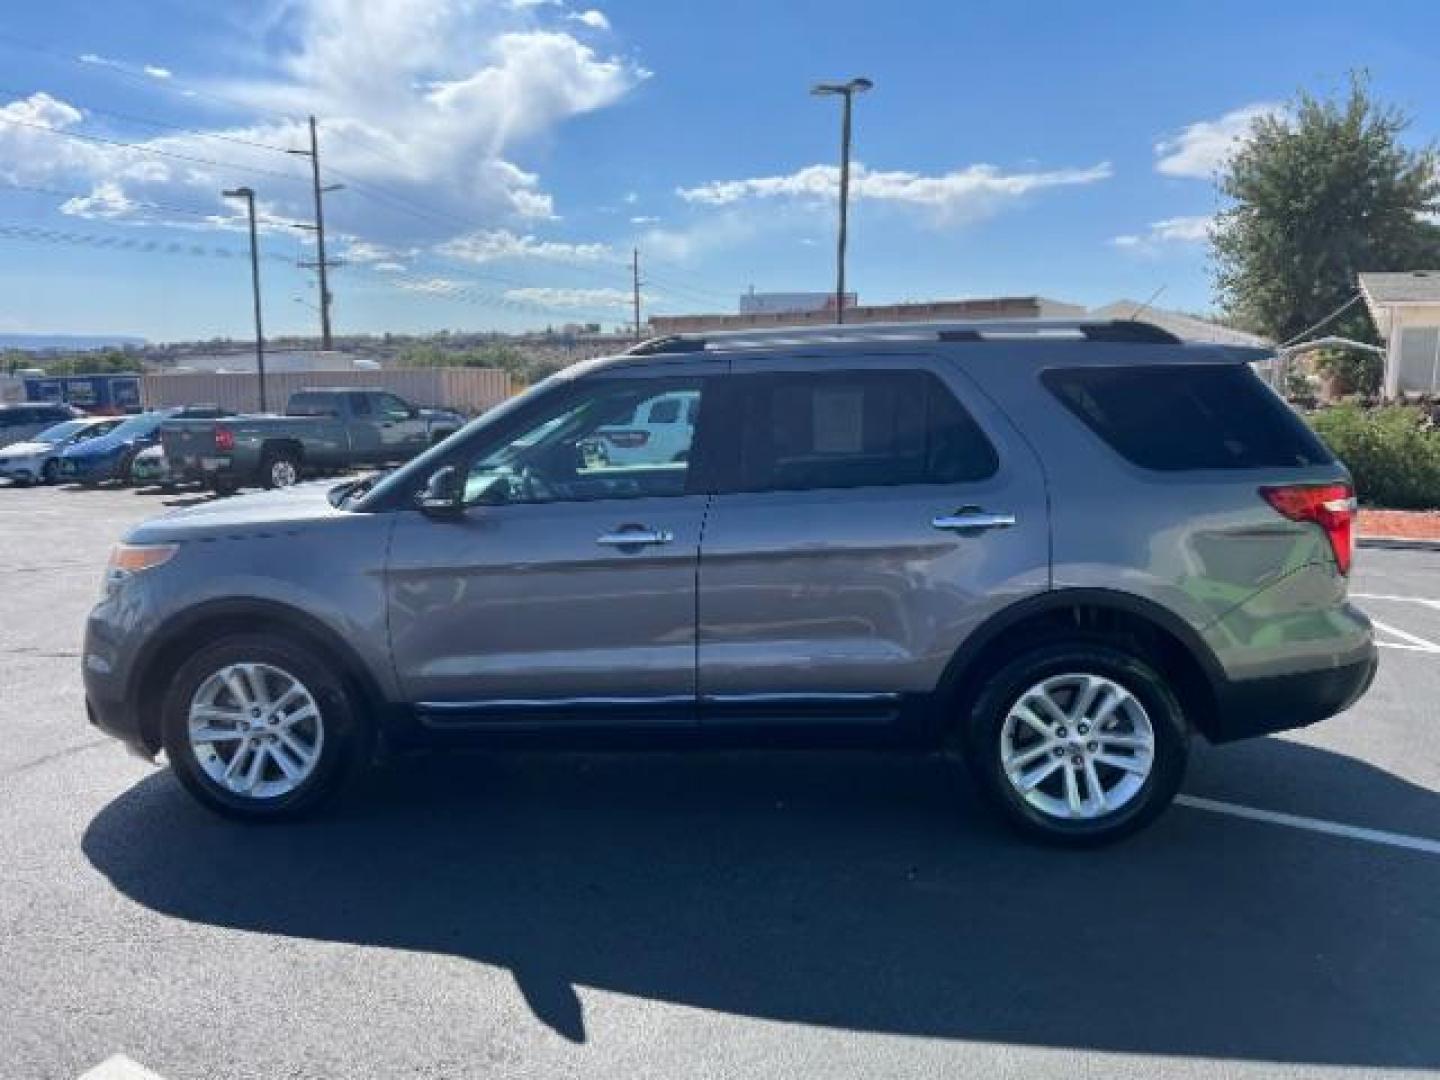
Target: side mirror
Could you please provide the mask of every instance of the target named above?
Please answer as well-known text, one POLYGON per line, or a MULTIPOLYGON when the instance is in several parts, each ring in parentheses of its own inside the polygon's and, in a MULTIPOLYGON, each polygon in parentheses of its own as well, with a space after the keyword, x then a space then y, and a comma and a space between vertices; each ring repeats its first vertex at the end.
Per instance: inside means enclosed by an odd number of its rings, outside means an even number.
POLYGON ((459 516, 463 511, 463 487, 459 469, 453 465, 442 467, 431 475, 424 490, 419 495, 418 502, 421 510, 427 514, 437 517, 450 517, 459 516))

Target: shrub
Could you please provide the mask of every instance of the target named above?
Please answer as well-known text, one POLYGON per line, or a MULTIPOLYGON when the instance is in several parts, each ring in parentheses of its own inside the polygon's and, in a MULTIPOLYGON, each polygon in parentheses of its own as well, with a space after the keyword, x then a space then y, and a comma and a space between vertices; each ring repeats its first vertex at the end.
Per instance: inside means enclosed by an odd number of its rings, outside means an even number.
POLYGON ((1391 405, 1365 408, 1352 404, 1343 404, 1310 415, 1310 423, 1353 474, 1358 496, 1366 505, 1420 509, 1440 507, 1440 432, 1434 429, 1425 410, 1416 407, 1391 405))

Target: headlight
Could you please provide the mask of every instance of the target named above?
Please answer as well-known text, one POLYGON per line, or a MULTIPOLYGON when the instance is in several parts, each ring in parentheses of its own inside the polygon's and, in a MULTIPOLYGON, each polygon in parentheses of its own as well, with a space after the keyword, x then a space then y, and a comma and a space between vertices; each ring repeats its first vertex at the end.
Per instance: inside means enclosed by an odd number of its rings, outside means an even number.
POLYGON ((119 543, 112 549, 105 573, 102 592, 108 594, 125 581, 137 574, 161 566, 174 557, 179 548, 179 544, 137 544, 119 543))

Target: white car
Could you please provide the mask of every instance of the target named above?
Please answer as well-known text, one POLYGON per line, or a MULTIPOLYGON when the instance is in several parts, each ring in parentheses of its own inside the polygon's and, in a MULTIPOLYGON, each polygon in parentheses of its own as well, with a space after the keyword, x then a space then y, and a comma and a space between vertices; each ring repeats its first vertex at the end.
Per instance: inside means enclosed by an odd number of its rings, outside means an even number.
POLYGON ((683 461, 687 457, 693 437, 700 396, 694 390, 662 394, 641 402, 628 424, 602 426, 595 431, 591 447, 598 457, 612 466, 641 466, 683 461))
POLYGON ((62 451, 70 446, 106 433, 123 421, 124 417, 107 417, 67 420, 47 428, 27 440, 0 448, 0 477, 21 485, 36 483, 52 483, 58 478, 59 458, 62 451))

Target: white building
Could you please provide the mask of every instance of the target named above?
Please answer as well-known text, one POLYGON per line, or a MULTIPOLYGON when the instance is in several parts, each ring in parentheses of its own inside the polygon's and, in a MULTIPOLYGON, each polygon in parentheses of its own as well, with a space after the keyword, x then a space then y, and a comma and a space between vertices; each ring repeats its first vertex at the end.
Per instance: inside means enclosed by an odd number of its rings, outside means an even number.
POLYGON ((1361 273, 1359 279, 1360 289, 1379 334, 1386 344, 1386 354, 1383 392, 1386 397, 1399 397, 1407 394, 1440 392, 1440 271, 1412 271, 1405 272, 1361 273))
MULTIPOLYGON (((356 370, 370 370, 378 367, 375 363, 342 351, 279 349, 273 351, 267 348, 265 354, 266 372, 338 372, 356 370)), ((254 372, 256 365, 255 353, 253 348, 222 352, 185 354, 177 357, 174 369, 178 371, 223 372, 254 372)))

